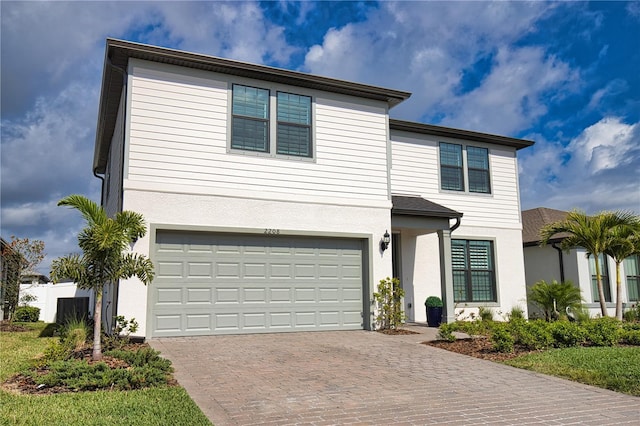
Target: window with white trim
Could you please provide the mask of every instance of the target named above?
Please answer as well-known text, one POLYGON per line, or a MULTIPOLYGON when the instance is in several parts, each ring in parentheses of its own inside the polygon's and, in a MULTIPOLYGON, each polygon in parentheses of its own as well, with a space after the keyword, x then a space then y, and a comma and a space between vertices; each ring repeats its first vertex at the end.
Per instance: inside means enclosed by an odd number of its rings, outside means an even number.
POLYGON ((634 255, 627 258, 623 261, 627 287, 628 296, 628 300, 637 302, 640 301, 640 255, 634 255))
POLYGON ((267 89, 233 84, 232 89, 231 140, 230 149, 285 156, 304 157, 313 158, 312 129, 312 97, 279 91, 273 92, 267 89))
POLYGON ((453 283, 454 302, 497 302, 497 296, 494 259, 493 241, 451 239, 452 255, 453 283))
MULTIPOLYGON (((598 257, 599 267, 600 265, 600 271, 605 299, 605 302, 612 302, 611 294, 611 290, 609 281, 609 277, 608 266, 603 254, 600 254, 598 257)), ((593 301, 596 302, 600 301, 598 289, 597 284, 597 278, 595 264, 595 260, 594 256, 589 256, 589 267, 592 280, 592 289, 593 301)))
POLYGON ((491 190, 488 149, 486 148, 441 142, 439 144, 440 172, 441 190, 465 191, 490 194, 491 190), (464 184, 468 181, 468 186, 464 184))

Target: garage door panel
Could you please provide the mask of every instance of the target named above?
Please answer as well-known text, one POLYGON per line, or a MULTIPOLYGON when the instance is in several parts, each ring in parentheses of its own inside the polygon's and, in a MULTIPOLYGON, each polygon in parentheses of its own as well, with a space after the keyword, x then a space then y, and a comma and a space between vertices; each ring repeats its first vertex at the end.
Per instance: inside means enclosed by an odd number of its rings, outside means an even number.
POLYGON ((150 305, 152 313, 152 336, 166 336, 255 333, 293 331, 359 329, 363 327, 362 272, 362 243, 358 240, 297 237, 265 237, 261 235, 241 235, 198 233, 183 233, 175 231, 160 231, 157 235, 156 258, 157 276, 150 290, 150 305))

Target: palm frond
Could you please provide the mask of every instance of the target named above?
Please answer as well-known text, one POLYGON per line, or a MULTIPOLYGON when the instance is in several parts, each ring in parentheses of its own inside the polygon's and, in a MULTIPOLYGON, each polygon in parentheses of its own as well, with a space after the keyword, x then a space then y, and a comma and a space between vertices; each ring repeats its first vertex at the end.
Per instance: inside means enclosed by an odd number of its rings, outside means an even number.
POLYGON ((91 200, 81 195, 73 194, 75 195, 70 195, 62 199, 58 202, 58 206, 66 206, 74 208, 78 210, 89 224, 98 224, 103 222, 108 218, 104 209, 91 200))

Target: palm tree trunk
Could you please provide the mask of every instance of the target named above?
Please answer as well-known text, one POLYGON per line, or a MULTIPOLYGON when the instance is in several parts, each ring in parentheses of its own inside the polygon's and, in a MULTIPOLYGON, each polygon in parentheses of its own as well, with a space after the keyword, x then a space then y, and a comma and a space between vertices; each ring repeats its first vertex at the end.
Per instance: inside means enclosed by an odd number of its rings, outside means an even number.
POLYGON ((621 321, 623 316, 622 307, 622 289, 621 282, 620 267, 620 263, 616 261, 616 307, 615 314, 617 319, 621 321))
POLYGON ((601 274, 599 262, 599 255, 594 253, 595 259, 596 276, 600 307, 601 309, 601 314, 603 318, 608 316, 605 297, 604 292, 601 274))
POLYGON ((94 315, 94 325, 93 348, 92 358, 94 361, 98 361, 102 359, 101 342, 101 322, 102 300, 102 288, 98 289, 94 289, 95 294, 94 315))

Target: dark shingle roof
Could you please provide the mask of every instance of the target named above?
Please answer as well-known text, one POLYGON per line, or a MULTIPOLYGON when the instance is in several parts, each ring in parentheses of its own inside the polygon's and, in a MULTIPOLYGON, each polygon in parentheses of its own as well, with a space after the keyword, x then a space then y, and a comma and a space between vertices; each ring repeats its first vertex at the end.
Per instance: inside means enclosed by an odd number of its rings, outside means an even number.
MULTIPOLYGON (((540 230, 546 225, 556 222, 565 220, 568 213, 569 212, 542 207, 538 208, 522 211, 523 235, 523 242, 525 246, 531 246, 539 244, 540 240, 540 230)), ((569 235, 565 233, 561 233, 555 235, 549 242, 556 242, 565 238, 569 235)))
POLYGON ((400 215, 423 216, 435 217, 458 218, 462 217, 464 214, 443 206, 420 197, 410 196, 392 196, 392 214, 400 215))

